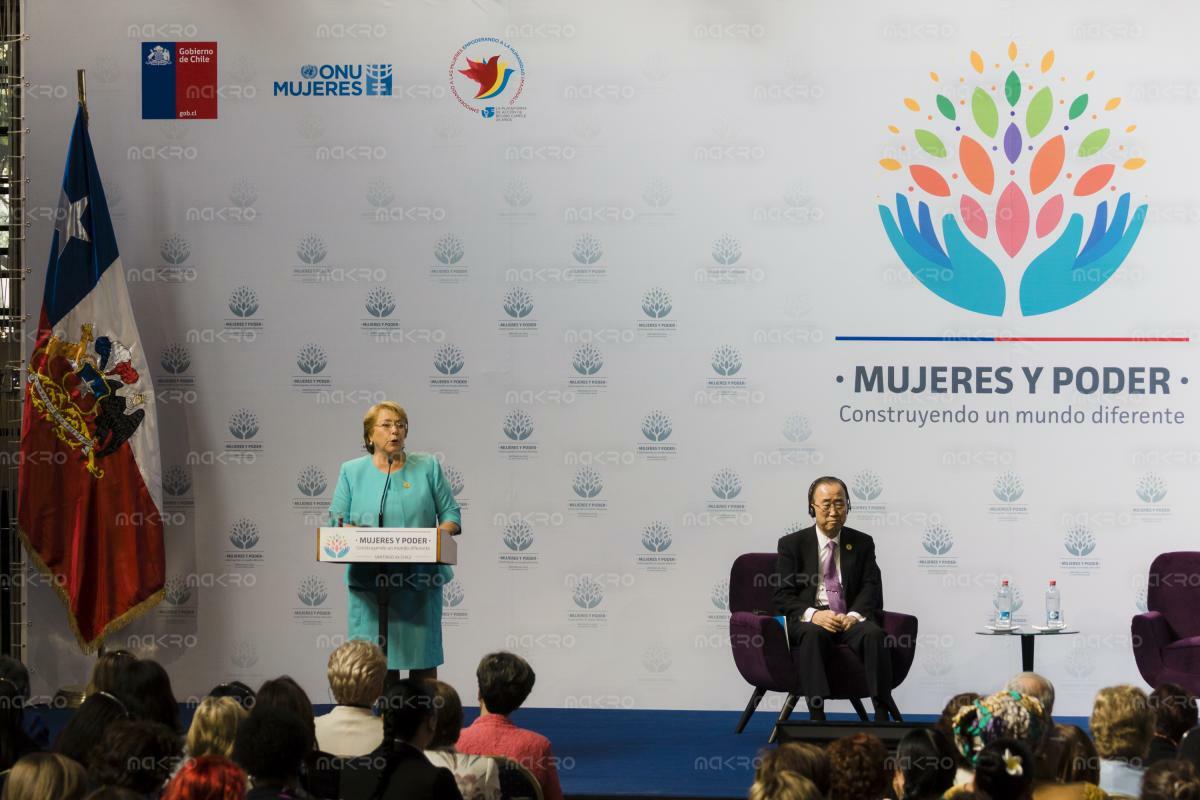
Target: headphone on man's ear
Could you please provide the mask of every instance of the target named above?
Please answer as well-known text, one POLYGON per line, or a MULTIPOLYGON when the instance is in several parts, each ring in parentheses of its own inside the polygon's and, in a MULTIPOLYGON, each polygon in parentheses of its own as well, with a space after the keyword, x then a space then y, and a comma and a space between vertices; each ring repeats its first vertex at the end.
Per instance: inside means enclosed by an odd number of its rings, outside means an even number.
POLYGON ((808 500, 808 512, 811 517, 815 518, 815 509, 813 504, 813 500, 815 489, 820 485, 828 483, 835 483, 840 485, 846 498, 847 505, 846 509, 847 513, 851 510, 849 490, 844 481, 835 476, 822 476, 813 481, 810 485, 807 496, 808 500))

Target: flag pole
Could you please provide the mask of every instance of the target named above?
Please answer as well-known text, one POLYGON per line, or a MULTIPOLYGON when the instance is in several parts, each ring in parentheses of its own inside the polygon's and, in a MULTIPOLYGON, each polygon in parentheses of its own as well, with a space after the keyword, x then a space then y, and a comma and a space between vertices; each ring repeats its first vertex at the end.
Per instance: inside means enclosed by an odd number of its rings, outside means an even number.
POLYGON ((82 69, 77 69, 77 89, 78 103, 83 113, 84 122, 87 123, 88 119, 88 111, 86 95, 86 70, 82 69))

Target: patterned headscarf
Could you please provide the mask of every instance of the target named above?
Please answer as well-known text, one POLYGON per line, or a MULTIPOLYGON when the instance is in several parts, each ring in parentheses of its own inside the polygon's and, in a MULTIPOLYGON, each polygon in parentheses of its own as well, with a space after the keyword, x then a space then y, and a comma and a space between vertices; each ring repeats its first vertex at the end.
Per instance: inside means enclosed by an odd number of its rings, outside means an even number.
POLYGON ((981 750, 992 741, 1003 738, 1016 738, 1035 748, 1048 728, 1049 721, 1040 702, 1037 698, 1014 691, 1002 691, 975 701, 972 705, 964 707, 955 715, 952 726, 955 746, 968 762, 974 765, 981 750))

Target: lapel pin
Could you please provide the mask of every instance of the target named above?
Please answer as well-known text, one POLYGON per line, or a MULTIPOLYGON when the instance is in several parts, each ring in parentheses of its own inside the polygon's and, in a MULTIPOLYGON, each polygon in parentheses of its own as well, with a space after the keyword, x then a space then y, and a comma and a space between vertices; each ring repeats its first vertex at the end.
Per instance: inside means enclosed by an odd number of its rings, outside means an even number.
POLYGON ((403 484, 403 489, 407 489, 411 488, 411 484, 409 482, 405 481, 403 484))
POLYGON ((853 546, 851 543, 847 543, 846 545, 845 543, 845 549, 848 550, 852 550, 853 546))

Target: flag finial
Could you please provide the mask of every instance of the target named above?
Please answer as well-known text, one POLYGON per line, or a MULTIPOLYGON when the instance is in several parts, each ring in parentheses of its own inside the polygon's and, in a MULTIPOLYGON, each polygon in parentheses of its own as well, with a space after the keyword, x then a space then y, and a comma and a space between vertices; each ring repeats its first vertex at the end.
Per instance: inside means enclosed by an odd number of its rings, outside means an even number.
POLYGON ((88 120, 88 112, 86 94, 86 70, 82 69, 77 69, 77 87, 78 101, 83 113, 85 124, 88 120))

